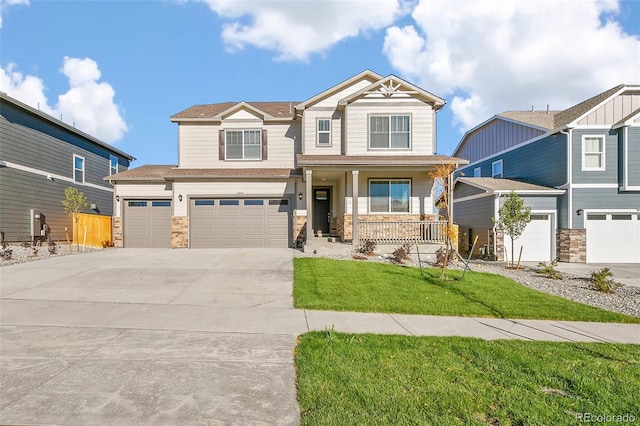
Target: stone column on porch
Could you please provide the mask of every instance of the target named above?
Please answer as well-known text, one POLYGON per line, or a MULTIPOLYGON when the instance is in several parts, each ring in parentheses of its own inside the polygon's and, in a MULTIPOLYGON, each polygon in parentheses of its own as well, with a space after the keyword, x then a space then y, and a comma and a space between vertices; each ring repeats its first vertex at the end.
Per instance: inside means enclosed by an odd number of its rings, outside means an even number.
POLYGON ((352 170, 352 244, 355 248, 355 246, 359 245, 358 220, 358 206, 359 174, 359 170, 352 170))
POLYGON ((306 182, 305 180, 306 207, 307 212, 306 227, 306 233, 304 245, 305 247, 310 245, 313 240, 313 202, 312 179, 312 170, 306 168, 305 173, 306 182))

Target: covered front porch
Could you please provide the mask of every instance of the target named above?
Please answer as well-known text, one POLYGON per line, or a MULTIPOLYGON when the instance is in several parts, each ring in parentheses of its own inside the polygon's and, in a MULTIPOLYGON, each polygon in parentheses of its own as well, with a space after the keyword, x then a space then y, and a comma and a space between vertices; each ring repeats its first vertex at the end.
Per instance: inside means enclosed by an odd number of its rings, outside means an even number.
POLYGON ((304 198, 297 206, 305 208, 294 211, 296 241, 309 249, 318 241, 318 237, 332 237, 342 242, 351 243, 352 247, 359 245, 362 241, 371 240, 379 244, 399 245, 405 242, 416 244, 443 244, 446 239, 447 221, 438 220, 433 208, 433 179, 428 175, 433 166, 427 164, 398 166, 382 159, 367 158, 368 163, 349 165, 305 164, 303 176, 304 198))

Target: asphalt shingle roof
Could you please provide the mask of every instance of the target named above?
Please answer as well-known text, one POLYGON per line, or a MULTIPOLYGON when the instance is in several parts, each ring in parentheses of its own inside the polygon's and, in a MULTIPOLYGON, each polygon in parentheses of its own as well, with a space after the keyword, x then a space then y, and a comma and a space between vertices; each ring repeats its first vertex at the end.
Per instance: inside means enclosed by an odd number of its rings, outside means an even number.
POLYGON ((483 177, 459 177, 457 180, 463 183, 473 184, 487 190, 494 191, 557 191, 557 189, 555 188, 532 184, 510 179, 483 177))
MULTIPOLYGON (((196 105, 189 108, 176 114, 171 117, 173 119, 211 118, 243 102, 225 102, 223 103, 196 105)), ((271 116, 279 118, 293 118, 295 113, 295 106, 299 101, 285 102, 244 102, 247 104, 271 116)))

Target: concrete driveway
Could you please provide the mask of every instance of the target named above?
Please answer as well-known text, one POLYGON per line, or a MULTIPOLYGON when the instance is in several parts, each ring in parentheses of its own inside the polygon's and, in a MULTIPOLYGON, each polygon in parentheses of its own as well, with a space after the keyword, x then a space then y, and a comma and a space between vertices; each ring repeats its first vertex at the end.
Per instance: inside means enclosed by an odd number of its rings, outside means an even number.
POLYGON ((115 249, 76 256, 69 256, 0 268, 0 355, 2 383, 0 390, 0 424, 299 424, 292 353, 297 335, 306 331, 305 313, 292 308, 292 250, 212 249, 208 250, 115 249))

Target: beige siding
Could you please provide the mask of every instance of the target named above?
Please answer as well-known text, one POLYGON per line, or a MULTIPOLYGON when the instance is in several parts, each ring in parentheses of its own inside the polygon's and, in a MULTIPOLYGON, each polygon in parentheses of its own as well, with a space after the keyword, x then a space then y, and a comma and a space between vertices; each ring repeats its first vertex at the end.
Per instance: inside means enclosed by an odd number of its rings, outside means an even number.
POLYGON ((287 181, 264 181, 260 182, 250 181, 204 182, 178 182, 174 183, 174 194, 183 194, 183 201, 174 203, 174 216, 187 216, 188 197, 202 196, 203 197, 219 197, 224 196, 241 198, 245 197, 260 196, 268 197, 273 196, 293 195, 296 187, 294 178, 287 181))
POLYGON ((333 109, 328 109, 312 108, 304 111, 304 142, 305 146, 304 151, 306 155, 337 155, 341 154, 341 121, 341 114, 333 109), (331 119, 331 146, 317 146, 317 119, 331 119))
POLYGON ((116 202, 116 208, 114 211, 114 216, 119 218, 122 214, 122 207, 125 200, 130 199, 169 198, 173 197, 171 189, 167 189, 167 185, 164 183, 150 184, 120 184, 116 185, 114 190, 115 194, 121 198, 120 202, 116 202))
MULTIPOLYGON (((390 178, 391 179, 411 179, 411 211, 408 213, 393 213, 399 216, 410 214, 432 214, 434 210, 432 194, 433 181, 427 176, 426 172, 416 172, 400 171, 378 172, 361 171, 359 177, 359 187, 358 214, 369 214, 369 200, 368 196, 370 179, 390 178)), ((351 179, 347 179, 347 195, 344 199, 346 213, 352 214, 351 179)))
POLYGON ((321 100, 312 106, 317 107, 324 108, 326 107, 335 108, 340 100, 347 97, 364 88, 372 84, 376 80, 370 79, 364 79, 360 81, 353 84, 352 85, 332 94, 326 98, 321 100))
POLYGON ((180 124, 179 129, 179 160, 181 168, 294 168, 295 155, 299 150, 298 136, 300 132, 298 123, 273 124, 269 123, 263 125, 262 121, 250 120, 225 120, 222 125, 206 124, 180 124), (265 129, 268 133, 268 159, 263 161, 225 161, 219 159, 219 129, 265 129))
POLYGON ((578 122, 579 125, 612 125, 618 122, 632 113, 640 107, 640 94, 634 93, 626 93, 615 97, 589 114, 578 122))
POLYGON ((387 155, 401 153, 409 155, 432 155, 434 151, 434 144, 433 137, 434 133, 432 109, 430 105, 411 99, 403 101, 396 98, 391 101, 385 102, 379 99, 374 101, 363 99, 353 103, 346 108, 345 124, 346 128, 346 154, 351 155, 387 155), (411 116, 411 150, 369 150, 368 145, 368 117, 372 114, 402 114, 411 116))

